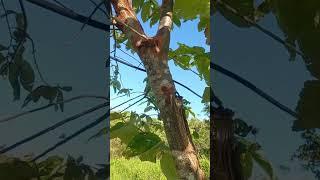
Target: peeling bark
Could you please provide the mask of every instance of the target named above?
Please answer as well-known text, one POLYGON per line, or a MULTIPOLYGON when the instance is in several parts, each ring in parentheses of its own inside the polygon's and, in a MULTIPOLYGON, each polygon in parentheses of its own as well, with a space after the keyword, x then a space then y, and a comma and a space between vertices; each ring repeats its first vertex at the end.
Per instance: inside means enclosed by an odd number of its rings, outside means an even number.
POLYGON ((161 8, 161 17, 157 33, 154 37, 149 37, 144 33, 143 29, 134 12, 131 5, 131 1, 127 0, 111 0, 117 16, 113 18, 115 24, 128 38, 134 50, 139 56, 143 63, 146 70, 151 88, 155 95, 157 104, 160 110, 160 117, 162 118, 166 135, 170 149, 174 157, 176 164, 176 168, 180 179, 193 179, 202 180, 206 178, 200 167, 196 149, 192 141, 192 139, 188 124, 184 113, 182 99, 176 97, 176 90, 168 64, 168 56, 170 37, 170 31, 172 27, 172 22, 173 0, 163 0, 161 8))

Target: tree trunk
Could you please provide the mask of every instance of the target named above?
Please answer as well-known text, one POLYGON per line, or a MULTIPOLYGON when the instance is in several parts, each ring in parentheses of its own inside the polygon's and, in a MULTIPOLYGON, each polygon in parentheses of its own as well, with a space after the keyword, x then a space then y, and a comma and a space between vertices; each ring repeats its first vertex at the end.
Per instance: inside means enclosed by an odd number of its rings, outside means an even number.
POLYGON ((134 51, 137 52, 145 67, 151 88, 156 98, 156 102, 160 112, 160 116, 163 121, 165 131, 169 146, 175 161, 178 175, 180 179, 196 179, 200 180, 205 179, 204 174, 200 167, 196 149, 193 143, 188 124, 184 113, 182 99, 176 97, 176 91, 170 70, 168 64, 168 56, 170 37, 170 33, 172 26, 172 18, 173 0, 163 0, 161 10, 161 17, 157 34, 153 37, 147 37, 144 32, 132 8, 131 0, 112 0, 111 2, 116 12, 117 16, 113 18, 115 25, 125 34, 132 45, 134 51))
POLYGON ((210 158, 211 156, 210 162, 211 166, 210 171, 210 177, 215 180, 215 179, 220 180, 244 180, 242 173, 240 163, 240 157, 239 150, 236 144, 233 143, 234 134, 233 131, 233 116, 234 114, 230 109, 219 108, 212 111, 211 122, 211 136, 210 138, 212 142, 210 149, 211 149, 210 158))

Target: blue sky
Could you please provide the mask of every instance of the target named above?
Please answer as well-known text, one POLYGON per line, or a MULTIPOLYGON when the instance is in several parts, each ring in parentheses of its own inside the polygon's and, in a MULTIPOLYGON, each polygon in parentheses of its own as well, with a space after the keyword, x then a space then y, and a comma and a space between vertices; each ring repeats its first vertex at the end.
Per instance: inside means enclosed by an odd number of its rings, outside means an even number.
MULTIPOLYGON (((182 23, 180 28, 175 26, 171 34, 170 48, 175 49, 178 47, 177 42, 183 43, 192 46, 200 46, 206 49, 207 53, 211 48, 205 44, 205 37, 203 32, 198 32, 197 25, 199 20, 195 20, 182 23)), ((187 71, 175 66, 171 59, 169 62, 170 69, 174 79, 182 83, 201 95, 203 94, 204 89, 206 86, 205 82, 200 80, 201 79, 190 71, 187 71)), ((146 76, 146 73, 138 71, 124 65, 119 64, 120 71, 121 75, 121 80, 125 88, 129 88, 140 92, 144 90, 145 85, 143 81, 146 76)), ((184 88, 176 84, 177 91, 186 99, 191 102, 191 106, 193 110, 196 114, 198 118, 202 119, 206 117, 202 111, 204 106, 201 102, 201 99, 190 92, 184 88)), ((149 22, 145 22, 147 23, 142 23, 144 30, 148 36, 154 36, 156 33, 159 24, 157 24, 150 28, 149 22)), ((111 86, 111 107, 113 107, 128 99, 128 97, 113 99, 117 96, 114 92, 111 86)), ((138 66, 139 62, 130 57, 126 54, 118 50, 116 55, 138 66)), ((140 106, 134 106, 127 110, 137 111, 135 112, 141 113, 143 112, 145 105, 140 106)), ((112 50, 114 40, 110 40, 111 46, 110 52, 112 50)), ((130 51, 126 51, 124 47, 122 47, 122 51, 123 50, 132 55, 130 51)), ((127 106, 127 105, 118 108, 117 110, 121 110, 127 106)), ((140 61, 138 56, 135 53, 134 57, 140 61)), ((138 15, 141 23, 140 15, 138 15)), ((136 96, 133 93, 132 97, 136 96)))

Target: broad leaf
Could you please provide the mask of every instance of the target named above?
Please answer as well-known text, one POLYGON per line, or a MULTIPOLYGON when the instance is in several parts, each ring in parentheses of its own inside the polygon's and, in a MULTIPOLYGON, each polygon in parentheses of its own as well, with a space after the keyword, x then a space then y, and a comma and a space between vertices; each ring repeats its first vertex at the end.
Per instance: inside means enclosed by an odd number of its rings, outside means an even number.
POLYGON ((173 157, 170 152, 165 151, 160 160, 160 163, 162 171, 168 180, 169 179, 178 179, 175 163, 173 157))
POLYGON ((273 169, 271 163, 260 154, 257 152, 253 152, 252 155, 252 157, 255 161, 264 171, 265 172, 268 174, 269 178, 273 180, 274 178, 275 180, 275 177, 273 169))
POLYGON ((128 144, 134 136, 138 134, 139 132, 138 128, 132 124, 122 122, 118 122, 118 123, 110 128, 110 139, 116 138, 120 138, 123 143, 128 144))
POLYGON ((20 78, 20 82, 24 89, 30 92, 32 91, 33 85, 35 80, 35 76, 34 71, 32 67, 27 61, 23 61, 20 66, 20 72, 21 70, 20 78))
POLYGON ((140 155, 148 150, 149 150, 158 144, 161 140, 159 136, 153 133, 147 132, 142 132, 140 133, 135 135, 130 141, 127 146, 127 150, 125 151, 125 155, 129 157, 140 155))

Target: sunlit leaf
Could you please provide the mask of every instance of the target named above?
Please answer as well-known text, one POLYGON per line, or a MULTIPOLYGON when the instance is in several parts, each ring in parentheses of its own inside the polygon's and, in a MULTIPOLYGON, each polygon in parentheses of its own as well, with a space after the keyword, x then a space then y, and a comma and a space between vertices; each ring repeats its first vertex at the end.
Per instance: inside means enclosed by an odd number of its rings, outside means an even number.
POLYGON ((134 136, 138 134, 139 132, 138 128, 132 124, 128 124, 123 122, 118 122, 118 123, 110 128, 110 139, 116 138, 120 138, 122 143, 128 144, 134 136))
POLYGON ((160 163, 162 171, 168 180, 169 179, 178 179, 175 163, 173 157, 170 152, 165 152, 162 156, 160 160, 160 163))
POLYGON ((161 140, 159 136, 153 133, 149 132, 143 132, 136 134, 130 141, 127 146, 127 148, 125 152, 126 156, 130 157, 140 155, 158 144, 161 140))

